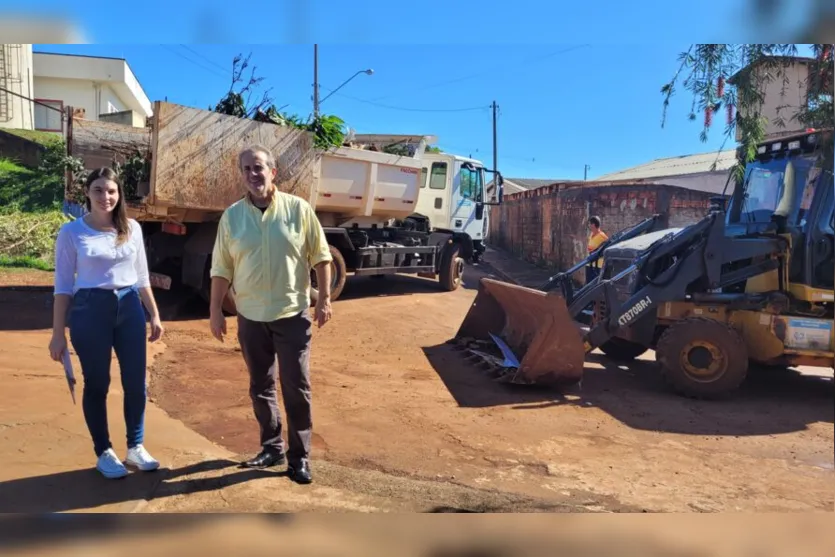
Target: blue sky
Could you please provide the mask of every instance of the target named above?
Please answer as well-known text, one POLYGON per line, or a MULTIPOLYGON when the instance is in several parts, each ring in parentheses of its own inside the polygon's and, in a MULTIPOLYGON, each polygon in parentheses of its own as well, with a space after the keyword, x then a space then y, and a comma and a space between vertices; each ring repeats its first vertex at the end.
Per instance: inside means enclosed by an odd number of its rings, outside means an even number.
MULTIPOLYGON (((604 46, 583 44, 521 46, 505 45, 367 45, 359 46, 319 45, 319 75, 323 98, 357 71, 372 67, 374 75, 360 75, 322 104, 322 112, 337 114, 359 133, 422 133, 436 135, 442 149, 492 162, 491 113, 489 105, 495 99, 499 105, 498 134, 499 169, 508 177, 577 179, 583 176, 584 165, 590 165, 590 178, 655 159, 719 149, 723 138, 724 118, 716 118, 717 125, 706 144, 699 140, 700 123, 686 120, 692 102, 684 90, 674 98, 665 128, 661 129, 662 99, 660 88, 678 68, 677 55, 689 45, 685 44, 604 46)), ((36 45, 37 51, 125 57, 151 100, 163 100, 203 108, 213 105, 229 88, 232 58, 239 53, 252 53, 252 62, 278 106, 289 105, 285 110, 307 116, 312 110, 313 45, 102 45, 36 45)))

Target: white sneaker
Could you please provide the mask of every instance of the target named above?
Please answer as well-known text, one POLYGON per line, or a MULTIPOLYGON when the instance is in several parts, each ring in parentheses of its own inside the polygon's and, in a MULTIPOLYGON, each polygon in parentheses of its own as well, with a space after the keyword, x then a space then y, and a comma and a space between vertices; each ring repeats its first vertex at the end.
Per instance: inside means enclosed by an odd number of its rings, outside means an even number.
POLYGON ((96 469, 105 477, 109 479, 115 479, 122 478, 128 475, 128 471, 123 464, 118 458, 112 448, 102 453, 98 459, 96 469))
POLYGON ((159 466, 159 462, 150 455, 143 445, 138 445, 128 450, 126 460, 126 464, 130 465, 142 471, 149 471, 156 470, 159 466))

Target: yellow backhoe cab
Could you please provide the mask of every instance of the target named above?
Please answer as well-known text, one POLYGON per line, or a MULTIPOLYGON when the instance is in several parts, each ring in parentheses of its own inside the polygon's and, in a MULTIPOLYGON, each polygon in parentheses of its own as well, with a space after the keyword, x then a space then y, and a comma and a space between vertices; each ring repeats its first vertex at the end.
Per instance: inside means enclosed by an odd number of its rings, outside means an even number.
POLYGON ((682 228, 658 230, 659 215, 615 235, 572 269, 554 276, 538 290, 487 279, 481 281, 478 295, 453 341, 502 380, 517 383, 570 383, 581 379, 585 355, 598 347, 613 359, 632 360, 652 348, 662 373, 675 390, 687 396, 711 397, 733 392, 755 366, 812 366, 835 369, 833 319, 835 269, 832 152, 825 159, 819 146, 832 130, 808 130, 802 134, 770 141, 759 146, 757 158, 746 166, 743 181, 736 183, 730 198, 717 197, 701 222, 682 228), (606 257, 599 277, 575 292, 571 275, 602 254, 606 257), (582 316, 588 306, 594 307, 589 319, 582 316))

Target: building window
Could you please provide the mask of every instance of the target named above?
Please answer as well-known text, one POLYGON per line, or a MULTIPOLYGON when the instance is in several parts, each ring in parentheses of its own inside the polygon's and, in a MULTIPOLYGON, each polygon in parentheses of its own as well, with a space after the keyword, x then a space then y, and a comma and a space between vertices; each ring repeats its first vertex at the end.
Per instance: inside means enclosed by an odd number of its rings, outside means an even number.
POLYGON ((35 99, 39 104, 35 104, 34 108, 35 120, 35 128, 40 131, 63 132, 63 101, 58 100, 40 99, 35 99), (48 105, 51 109, 43 105, 48 105))
POLYGON ((115 113, 120 111, 112 104, 112 103, 108 101, 108 113, 115 113))

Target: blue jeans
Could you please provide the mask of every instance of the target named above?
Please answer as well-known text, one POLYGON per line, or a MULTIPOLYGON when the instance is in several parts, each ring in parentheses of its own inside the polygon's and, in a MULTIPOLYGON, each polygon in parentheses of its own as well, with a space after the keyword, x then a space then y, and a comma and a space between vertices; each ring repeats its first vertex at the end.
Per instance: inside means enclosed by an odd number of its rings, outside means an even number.
POLYGON ((146 327, 145 314, 137 287, 127 287, 119 290, 91 289, 80 289, 74 296, 68 320, 71 341, 81 364, 84 381, 82 403, 85 420, 93 441, 95 453, 98 457, 111 446, 108 427, 106 401, 110 384, 111 355, 114 349, 118 359, 124 396, 124 413, 128 449, 142 443, 144 434, 144 417, 146 401, 146 327))

